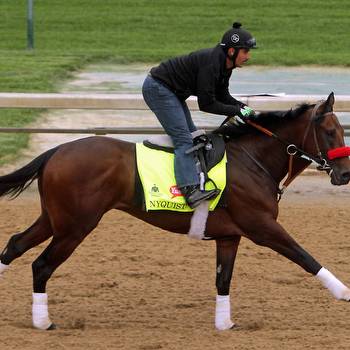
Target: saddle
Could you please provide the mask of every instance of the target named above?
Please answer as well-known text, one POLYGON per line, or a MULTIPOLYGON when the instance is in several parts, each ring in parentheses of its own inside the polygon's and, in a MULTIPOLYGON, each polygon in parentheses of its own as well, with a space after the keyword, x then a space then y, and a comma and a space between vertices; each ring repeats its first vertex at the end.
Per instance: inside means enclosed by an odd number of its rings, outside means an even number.
MULTIPOLYGON (((208 172, 217 164, 222 160, 225 152, 225 142, 222 136, 217 134, 206 134, 204 130, 198 130, 192 133, 193 143, 193 147, 189 149, 186 153, 193 153, 195 158, 197 170, 198 174, 203 174, 204 178, 201 182, 201 187, 206 181, 211 181, 208 177, 208 172)), ((154 149, 160 150, 171 153, 174 153, 174 146, 171 138, 167 135, 161 135, 159 136, 155 136, 143 141, 144 146, 154 149)))

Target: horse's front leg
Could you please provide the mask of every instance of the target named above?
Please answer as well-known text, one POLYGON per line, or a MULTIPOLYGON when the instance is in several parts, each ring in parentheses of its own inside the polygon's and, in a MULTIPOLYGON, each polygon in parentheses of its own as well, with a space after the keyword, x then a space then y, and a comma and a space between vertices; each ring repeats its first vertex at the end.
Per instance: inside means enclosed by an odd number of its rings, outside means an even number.
POLYGON ((286 257, 300 266, 306 271, 314 275, 331 293, 336 299, 350 301, 350 289, 347 287, 340 281, 329 271, 321 265, 306 251, 284 230, 282 226, 272 219, 263 222, 259 222, 259 227, 256 228, 255 233, 249 235, 251 240, 260 245, 267 246, 286 257))
POLYGON ((234 324, 231 319, 231 312, 229 291, 235 258, 240 241, 241 236, 235 236, 229 240, 216 240, 217 251, 216 272, 216 283, 217 291, 216 302, 215 325, 218 330, 225 330, 233 328, 234 324))

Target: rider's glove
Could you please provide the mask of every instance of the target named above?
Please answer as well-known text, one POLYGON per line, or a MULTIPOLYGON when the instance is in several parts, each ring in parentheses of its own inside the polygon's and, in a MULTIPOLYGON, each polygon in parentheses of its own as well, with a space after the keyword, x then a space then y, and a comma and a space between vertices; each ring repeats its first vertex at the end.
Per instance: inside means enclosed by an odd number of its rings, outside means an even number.
POLYGON ((242 123, 245 123, 247 119, 251 118, 255 116, 255 111, 251 108, 247 106, 242 107, 244 108, 240 108, 238 115, 239 118, 242 123))
POLYGON ((253 117, 255 114, 254 110, 251 108, 247 106, 243 106, 245 107, 241 108, 239 112, 240 116, 240 117, 247 118, 253 117))

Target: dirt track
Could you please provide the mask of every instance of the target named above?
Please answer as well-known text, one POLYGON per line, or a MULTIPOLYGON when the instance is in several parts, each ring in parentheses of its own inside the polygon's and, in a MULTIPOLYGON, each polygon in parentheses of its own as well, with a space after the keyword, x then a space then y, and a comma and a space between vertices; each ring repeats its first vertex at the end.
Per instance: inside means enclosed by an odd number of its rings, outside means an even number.
MULTIPOLYGON (((49 283, 50 315, 60 328, 51 332, 40 332, 31 328, 31 263, 44 247, 35 248, 13 263, 10 269, 0 281, 0 341, 3 349, 176 349, 348 349, 350 342, 348 330, 350 322, 350 305, 334 300, 315 278, 310 277, 299 268, 273 252, 243 240, 239 251, 231 293, 234 321, 240 325, 240 330, 217 332, 213 325, 215 298, 215 247, 213 242, 194 242, 185 237, 161 231, 115 210, 107 214, 98 227, 56 273, 49 283)), ((348 211, 349 188, 334 188, 327 184, 328 180, 322 177, 302 176, 281 202, 280 221, 289 232, 323 264, 345 282, 350 283, 350 239, 348 211)), ((31 189, 15 201, 0 200, 0 247, 5 245, 11 234, 25 229, 38 216, 39 206, 35 189, 31 189)))

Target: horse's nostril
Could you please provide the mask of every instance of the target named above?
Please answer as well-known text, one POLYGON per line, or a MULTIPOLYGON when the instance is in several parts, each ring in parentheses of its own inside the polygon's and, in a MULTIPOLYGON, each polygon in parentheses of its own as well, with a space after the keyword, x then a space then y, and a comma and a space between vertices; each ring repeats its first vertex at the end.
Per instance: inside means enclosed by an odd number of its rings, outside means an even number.
POLYGON ((345 180, 349 181, 350 179, 350 172, 348 171, 341 174, 343 180, 345 180))

